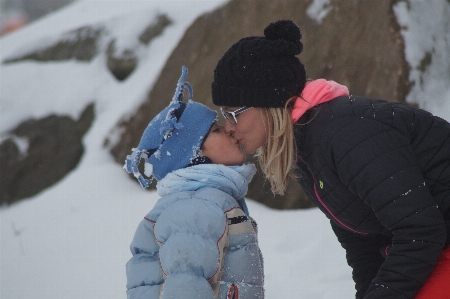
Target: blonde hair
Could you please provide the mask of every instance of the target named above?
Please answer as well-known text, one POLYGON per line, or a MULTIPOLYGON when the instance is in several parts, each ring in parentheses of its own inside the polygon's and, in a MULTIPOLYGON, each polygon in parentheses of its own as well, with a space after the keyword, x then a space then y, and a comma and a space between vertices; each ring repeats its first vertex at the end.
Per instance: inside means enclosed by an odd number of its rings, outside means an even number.
POLYGON ((287 188, 291 171, 295 168, 296 162, 296 153, 297 149, 294 134, 294 127, 291 120, 291 113, 293 104, 297 96, 289 99, 284 108, 266 108, 261 110, 266 113, 267 126, 266 130, 268 138, 266 144, 259 148, 256 155, 260 166, 263 172, 271 185, 271 191, 275 194, 279 194, 283 195, 287 188))

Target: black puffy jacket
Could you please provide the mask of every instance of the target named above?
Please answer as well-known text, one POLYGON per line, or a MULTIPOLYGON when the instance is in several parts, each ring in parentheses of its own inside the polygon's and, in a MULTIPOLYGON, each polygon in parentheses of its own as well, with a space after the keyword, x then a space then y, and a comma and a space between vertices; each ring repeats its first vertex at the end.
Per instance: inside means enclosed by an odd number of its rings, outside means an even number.
POLYGON ((353 276, 356 286, 356 298, 413 298, 434 267, 445 245, 449 244, 450 221, 450 123, 421 109, 414 109, 404 104, 353 97, 339 97, 310 109, 295 123, 295 133, 298 150, 298 180, 307 194, 327 216, 338 239, 346 252, 348 264, 353 268, 353 276))

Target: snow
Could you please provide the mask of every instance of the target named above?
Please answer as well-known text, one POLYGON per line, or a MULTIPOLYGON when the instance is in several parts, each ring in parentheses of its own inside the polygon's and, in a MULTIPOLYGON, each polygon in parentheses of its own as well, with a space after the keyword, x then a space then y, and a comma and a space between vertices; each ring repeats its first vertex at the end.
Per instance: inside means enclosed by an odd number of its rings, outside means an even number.
POLYGON ((394 11, 397 17, 399 24, 403 27, 402 34, 405 40, 405 57, 411 68, 409 79, 414 83, 412 89, 407 98, 408 102, 418 104, 422 108, 445 119, 450 120, 450 14, 450 6, 448 0, 433 0, 429 1, 415 0, 409 0, 409 4, 403 1, 398 2, 394 7, 394 11), (426 58, 431 56, 431 62, 426 58))
POLYGON ((153 165, 151 163, 145 162, 144 174, 148 177, 150 177, 153 173, 153 165))
MULTIPOLYGON (((118 133, 114 127, 118 121, 131 115, 142 101, 187 27, 201 14, 224 4, 226 0, 192 1, 80 0, 0 40, 0 60, 6 59, 16 53, 30 51, 59 38, 65 33, 81 26, 105 26, 107 33, 100 46, 103 50, 109 38, 117 38, 119 51, 131 45, 137 47, 139 63, 135 71, 126 81, 118 82, 106 69, 104 50, 90 62, 69 61, 45 63, 29 62, 0 65, 0 141, 13 128, 29 117, 41 118, 53 113, 78 117, 88 103, 94 102, 96 115, 93 125, 84 138, 85 153, 78 167, 54 186, 31 198, 0 210, 0 299, 42 298, 85 298, 106 299, 125 298, 125 264, 130 257, 129 245, 138 224, 159 198, 155 191, 146 191, 130 179, 121 166, 114 162, 107 149, 103 147, 104 138, 118 133), (160 14, 167 14, 173 22, 162 35, 146 46, 137 45, 128 30, 141 28, 160 14)), ((266 280, 266 298, 353 298, 355 293, 350 270, 345 259, 345 253, 337 241, 325 216, 317 209, 286 211, 273 210, 248 199, 249 210, 259 225, 259 241, 264 256, 266 280)), ((411 101, 422 98, 427 100, 418 102, 421 106, 450 120, 449 38, 448 5, 444 6, 445 0, 433 0, 440 14, 432 14, 431 7, 412 0, 409 8, 401 1, 396 6, 395 11, 404 27, 406 58, 414 71, 428 50, 432 52, 432 61, 423 73, 412 71, 410 80, 423 81, 413 88, 409 97, 411 101)), ((316 18, 326 16, 328 1, 314 1, 316 18)), ((25 155, 27 146, 26 140, 16 139, 25 155)))
POLYGON ((15 135, 5 135, 5 138, 0 138, 0 143, 4 141, 4 140, 8 138, 12 138, 18 149, 21 156, 24 157, 27 155, 29 145, 29 141, 28 138, 24 137, 20 137, 15 135))
POLYGON ((314 20, 319 24, 321 24, 323 20, 333 8, 330 3, 331 0, 314 0, 309 6, 306 11, 306 12, 308 16, 309 17, 314 20))

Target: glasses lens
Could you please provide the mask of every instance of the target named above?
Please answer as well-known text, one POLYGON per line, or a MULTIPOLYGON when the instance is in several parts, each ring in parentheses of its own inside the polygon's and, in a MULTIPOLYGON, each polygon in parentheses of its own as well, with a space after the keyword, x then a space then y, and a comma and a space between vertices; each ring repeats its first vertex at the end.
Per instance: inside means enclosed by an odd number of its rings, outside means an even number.
POLYGON ((225 119, 229 121, 232 124, 236 124, 237 122, 235 118, 235 117, 232 112, 227 112, 222 110, 224 109, 220 108, 220 110, 225 119))

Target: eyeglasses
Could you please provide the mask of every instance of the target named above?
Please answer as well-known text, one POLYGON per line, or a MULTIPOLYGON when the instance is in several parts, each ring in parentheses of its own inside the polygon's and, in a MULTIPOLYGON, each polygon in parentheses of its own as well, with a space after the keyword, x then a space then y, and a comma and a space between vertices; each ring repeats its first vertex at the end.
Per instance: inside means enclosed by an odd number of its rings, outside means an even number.
POLYGON ((253 107, 247 107, 245 106, 231 112, 225 111, 221 108, 220 109, 221 112, 225 119, 226 119, 232 124, 237 124, 237 120, 236 116, 245 111, 253 107))

